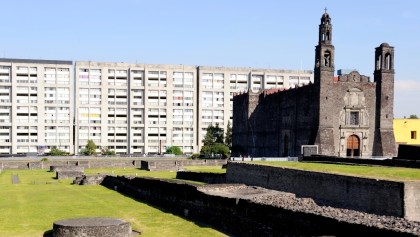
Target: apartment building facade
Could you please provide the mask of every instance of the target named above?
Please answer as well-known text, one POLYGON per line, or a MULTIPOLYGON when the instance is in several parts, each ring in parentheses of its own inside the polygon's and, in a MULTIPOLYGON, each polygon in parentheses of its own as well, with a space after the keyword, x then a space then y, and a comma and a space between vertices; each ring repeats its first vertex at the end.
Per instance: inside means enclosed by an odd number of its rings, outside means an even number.
POLYGON ((132 154, 155 153, 163 153, 167 146, 178 146, 186 153, 192 153, 196 150, 194 146, 196 142, 195 132, 197 125, 194 119, 196 112, 196 97, 197 83, 195 83, 196 71, 195 66, 173 65, 153 65, 118 63, 82 62, 76 62, 75 66, 76 104, 76 153, 86 145, 87 140, 91 139, 101 147, 106 147, 119 153, 132 154))
POLYGON ((61 149, 70 152, 74 151, 73 142, 73 73, 72 61, 37 60, 19 59, 0 59, 0 154, 37 153, 41 153, 48 152, 54 145, 61 149))
POLYGON ((71 61, 0 59, 0 153, 5 154, 30 153, 41 153, 48 152, 54 146, 71 153, 78 154, 91 138, 98 146, 98 151, 106 147, 121 154, 164 153, 167 146, 179 146, 184 153, 199 152, 208 125, 217 124, 225 129, 232 118, 232 102, 233 94, 250 90, 255 91, 274 88, 288 88, 313 82, 313 71, 217 67, 186 65, 141 64, 105 62, 77 61, 73 65, 71 61))

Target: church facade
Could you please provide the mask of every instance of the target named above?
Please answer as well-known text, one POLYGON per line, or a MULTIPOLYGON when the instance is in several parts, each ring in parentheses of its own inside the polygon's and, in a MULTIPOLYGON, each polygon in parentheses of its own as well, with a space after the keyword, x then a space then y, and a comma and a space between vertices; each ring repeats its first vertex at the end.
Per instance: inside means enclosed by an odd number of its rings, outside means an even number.
POLYGON ((326 11, 322 16, 319 31, 318 44, 315 49, 314 83, 295 88, 268 90, 256 93, 250 92, 236 95, 233 99, 233 153, 249 155, 255 157, 299 156, 302 152, 302 147, 309 146, 317 149, 317 153, 322 155, 346 157, 358 157, 383 156, 392 157, 396 155, 396 148, 393 130, 394 73, 394 48, 387 43, 383 43, 375 49, 375 66, 373 83, 368 76, 361 75, 356 71, 334 78, 334 67, 335 49, 332 43, 332 27, 330 15, 326 11))

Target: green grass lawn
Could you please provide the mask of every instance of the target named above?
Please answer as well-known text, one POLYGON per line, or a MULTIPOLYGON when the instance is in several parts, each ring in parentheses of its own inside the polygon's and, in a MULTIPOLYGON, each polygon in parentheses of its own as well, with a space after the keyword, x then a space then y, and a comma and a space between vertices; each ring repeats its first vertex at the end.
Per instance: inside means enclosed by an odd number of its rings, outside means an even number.
POLYGON ((258 161, 254 161, 253 164, 259 164, 263 165, 284 167, 305 170, 317 171, 319 172, 341 174, 362 177, 367 177, 371 178, 380 179, 402 181, 420 181, 420 169, 393 167, 365 166, 349 165, 327 164, 318 163, 300 162, 294 162, 258 161))
MULTIPOLYGON (((142 231, 142 236, 225 236, 224 234, 205 226, 200 225, 134 200, 102 186, 92 185, 85 186, 71 185, 71 180, 54 180, 55 173, 44 170, 5 170, 0 175, 0 236, 31 236, 42 236, 44 232, 52 229, 53 222, 60 219, 84 217, 107 217, 120 218, 130 222, 133 229, 142 231), (11 179, 12 174, 18 174, 21 184, 12 184, 11 179)), ((125 174, 129 175, 148 176, 160 178, 175 178, 176 172, 147 172, 132 168, 124 169, 85 169, 86 174, 104 173, 125 174)))

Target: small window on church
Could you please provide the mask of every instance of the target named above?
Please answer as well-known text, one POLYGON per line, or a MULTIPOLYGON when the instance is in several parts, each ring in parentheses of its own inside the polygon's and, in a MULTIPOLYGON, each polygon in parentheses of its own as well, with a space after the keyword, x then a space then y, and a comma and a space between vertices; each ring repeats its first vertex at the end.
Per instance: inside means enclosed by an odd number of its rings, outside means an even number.
POLYGON ((416 131, 411 131, 411 139, 417 139, 417 135, 416 131))
POLYGON ((350 125, 359 125, 359 112, 350 112, 350 125))

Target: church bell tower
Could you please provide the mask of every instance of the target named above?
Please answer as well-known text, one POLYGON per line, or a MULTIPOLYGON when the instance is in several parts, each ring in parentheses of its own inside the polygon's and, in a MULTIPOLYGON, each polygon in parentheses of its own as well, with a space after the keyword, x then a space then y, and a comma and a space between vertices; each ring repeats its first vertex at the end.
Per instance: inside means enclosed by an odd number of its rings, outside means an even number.
POLYGON ((330 17, 325 8, 325 12, 321 18, 321 22, 319 26, 319 35, 318 44, 315 50, 314 84, 317 103, 316 104, 316 110, 318 113, 315 117, 316 120, 313 122, 317 124, 317 131, 314 140, 314 144, 318 146, 318 150, 320 154, 329 155, 336 155, 334 139, 337 136, 334 133, 334 116, 331 112, 331 108, 334 108, 333 82, 334 80, 334 55, 335 57, 334 47, 332 43, 332 26, 330 17))
POLYGON ((397 155, 396 146, 393 128, 393 112, 394 90, 394 48, 387 43, 383 43, 375 49, 375 62, 374 81, 376 84, 376 101, 375 136, 373 150, 373 155, 380 156, 385 156, 392 157, 397 155))
POLYGON ((321 23, 319 26, 319 37, 318 44, 315 50, 315 59, 314 78, 315 84, 327 83, 328 84, 333 82, 334 72, 334 47, 332 44, 332 28, 331 19, 325 8, 325 12, 321 18, 321 23))

